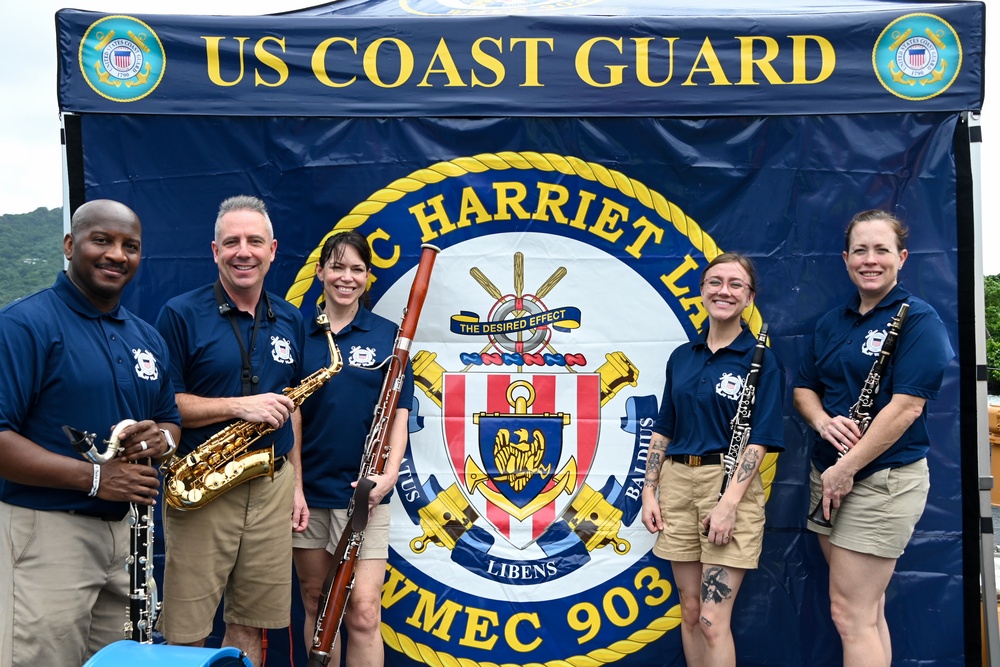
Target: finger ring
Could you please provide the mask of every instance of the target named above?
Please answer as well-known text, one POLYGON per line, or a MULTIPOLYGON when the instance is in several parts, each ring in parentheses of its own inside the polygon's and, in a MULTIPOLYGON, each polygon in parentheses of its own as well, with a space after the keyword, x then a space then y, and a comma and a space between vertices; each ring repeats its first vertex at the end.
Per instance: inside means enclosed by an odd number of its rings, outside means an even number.
POLYGON ((148 448, 147 442, 143 441, 140 443, 141 449, 142 451, 146 451, 148 448))

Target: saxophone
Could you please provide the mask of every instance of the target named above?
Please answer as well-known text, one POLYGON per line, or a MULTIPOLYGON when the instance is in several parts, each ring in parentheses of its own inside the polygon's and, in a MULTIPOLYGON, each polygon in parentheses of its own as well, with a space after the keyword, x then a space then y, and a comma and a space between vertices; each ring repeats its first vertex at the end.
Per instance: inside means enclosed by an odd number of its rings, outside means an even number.
MULTIPOLYGON (((273 447, 248 451, 249 447, 261 437, 276 429, 266 422, 250 422, 240 420, 224 428, 187 455, 165 463, 162 468, 164 475, 164 497, 170 506, 181 511, 198 509, 245 481, 266 475, 273 478, 274 470, 274 456, 273 447)), ((283 391, 297 406, 342 370, 343 362, 333 337, 327 316, 321 312, 316 321, 324 329, 330 349, 331 364, 318 370, 306 378, 298 385, 283 391)))

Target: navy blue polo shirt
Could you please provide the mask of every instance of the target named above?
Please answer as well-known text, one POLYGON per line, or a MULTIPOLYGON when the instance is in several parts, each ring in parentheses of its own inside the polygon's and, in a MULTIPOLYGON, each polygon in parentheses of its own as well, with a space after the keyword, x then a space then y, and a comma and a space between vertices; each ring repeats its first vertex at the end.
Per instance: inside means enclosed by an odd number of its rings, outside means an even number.
MULTIPOLYGON (((160 423, 181 424, 168 374, 168 348, 153 327, 119 306, 107 314, 94 307, 72 283, 65 273, 60 273, 53 286, 12 303, 0 311, 0 430, 14 431, 49 451, 83 461, 62 430, 63 424, 95 434, 101 453, 114 425, 124 419, 151 419, 160 423)), ((87 491, 29 486, 0 478, 0 500, 13 505, 42 510, 80 510, 105 513, 125 512, 127 504, 88 497, 87 491)))
MULTIPOLYGON (((305 331, 299 309, 269 292, 267 302, 262 296, 258 305, 256 338, 254 332, 255 317, 238 310, 229 300, 230 314, 221 314, 211 284, 170 299, 157 316, 156 327, 163 336, 170 351, 170 375, 175 392, 211 398, 241 396, 243 392, 241 373, 243 363, 240 347, 229 318, 236 322, 251 363, 251 374, 259 379, 250 394, 281 393, 285 388, 294 386, 307 374, 302 363, 305 331)), ((236 419, 197 428, 184 427, 177 454, 187 454, 236 419)), ((273 443, 275 457, 285 456, 293 448, 294 436, 290 420, 283 427, 259 439, 250 449, 265 449, 273 443)))
MULTIPOLYGON (((933 308, 898 285, 877 306, 864 315, 860 314, 860 296, 855 294, 845 306, 830 311, 817 322, 815 334, 796 377, 794 386, 809 389, 817 393, 827 414, 846 416, 857 400, 884 341, 889 324, 904 300, 911 304, 875 401, 876 412, 887 404, 896 392, 930 400, 938 397, 946 367, 955 355, 943 323, 933 308)), ((862 479, 881 469, 907 465, 925 457, 929 446, 925 409, 894 445, 856 474, 855 479, 862 479)), ((836 452, 816 434, 812 460, 818 470, 823 471, 837 462, 836 452)))
MULTIPOLYGON (((380 397, 385 369, 372 370, 393 353, 398 328, 396 324, 360 306, 353 321, 334 336, 345 363, 343 370, 302 404, 303 438, 301 450, 304 494, 310 508, 346 509, 353 491, 351 484, 358 479, 366 439, 371 428, 375 409, 380 397)), ((329 348, 325 334, 314 324, 307 338, 305 359, 310 368, 329 364, 329 348)), ((411 410, 413 401, 413 374, 408 363, 397 407, 411 410)), ((382 504, 389 502, 390 494, 382 500, 382 504)))
MULTIPOLYGON (((667 364, 665 385, 659 414, 652 430, 670 439, 667 452, 672 455, 700 455, 728 452, 732 431, 730 423, 735 414, 745 379, 749 371, 757 339, 746 326, 730 345, 713 353, 706 344, 708 327, 696 340, 681 345, 672 352, 667 364)), ((758 381, 752 414, 750 443, 765 446, 770 451, 784 451, 782 412, 784 389, 784 369, 778 357, 770 348, 766 348, 758 381)))

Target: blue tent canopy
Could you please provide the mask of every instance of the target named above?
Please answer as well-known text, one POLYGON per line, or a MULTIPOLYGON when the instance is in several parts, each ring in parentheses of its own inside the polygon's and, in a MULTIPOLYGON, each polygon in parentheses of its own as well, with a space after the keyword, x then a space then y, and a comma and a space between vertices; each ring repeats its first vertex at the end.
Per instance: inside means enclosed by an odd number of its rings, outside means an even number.
POLYGON ((501 3, 382 2, 342 2, 272 17, 147 17, 153 29, 134 51, 152 65, 151 75, 101 76, 96 69, 100 36, 115 34, 111 18, 89 31, 96 14, 65 11, 59 14, 61 53, 60 105, 67 111, 111 113, 126 99, 131 113, 328 116, 684 116, 719 115, 886 112, 927 111, 980 109, 983 97, 983 6, 973 2, 780 2, 747 16, 739 3, 619 3, 588 1, 501 3), (897 65, 898 41, 913 43, 902 50, 914 61, 931 54, 920 66, 897 65), (895 22, 908 15, 907 26, 895 22))
MULTIPOLYGON (((697 276, 724 249, 753 256, 762 277, 749 327, 765 322, 791 383, 819 315, 842 303, 853 288, 842 267, 843 229, 854 212, 874 207, 894 211, 912 230, 901 284, 940 312, 957 354, 938 399, 929 402, 931 490, 928 505, 886 595, 895 664, 979 664, 982 542, 978 403, 983 392, 978 231, 978 113, 984 101, 984 3, 856 0, 746 3, 589 0, 348 0, 276 15, 253 17, 102 14, 65 9, 56 15, 70 208, 102 196, 130 204, 143 220, 143 267, 126 292, 125 305, 151 321, 168 298, 216 279, 209 248, 218 203, 234 193, 260 195, 269 207, 280 247, 266 284, 312 316, 322 288, 313 280, 318 247, 329 233, 354 228, 368 236, 375 254, 374 310, 398 321, 422 242, 442 247, 413 349, 419 401, 394 501, 389 569, 381 603, 388 664, 680 665, 678 597, 669 567, 650 553, 652 539, 638 519, 644 457, 670 350, 697 335, 705 323, 697 276), (503 391, 530 384, 539 411, 568 417, 549 455, 557 479, 516 494, 499 482, 468 484, 469 470, 489 470, 489 417, 521 418, 503 391)), ((826 572, 816 539, 805 530, 811 433, 794 412, 789 388, 785 406, 785 452, 768 458, 765 551, 740 592, 733 626, 740 665, 840 665, 840 641, 830 619, 826 572)), ((283 665, 288 648, 272 632, 269 664, 283 665)), ((297 609, 291 636, 301 637, 297 609)))

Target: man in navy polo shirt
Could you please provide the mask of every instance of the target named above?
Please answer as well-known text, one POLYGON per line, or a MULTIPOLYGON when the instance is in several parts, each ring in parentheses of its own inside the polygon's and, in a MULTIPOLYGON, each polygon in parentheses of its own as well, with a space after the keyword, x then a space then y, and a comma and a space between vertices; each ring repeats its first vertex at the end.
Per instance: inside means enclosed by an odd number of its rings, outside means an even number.
POLYGON ((153 505, 160 485, 154 468, 133 461, 166 456, 179 436, 180 420, 168 376, 166 345, 154 329, 119 305, 120 294, 138 270, 141 253, 141 224, 133 210, 109 199, 87 202, 76 211, 63 245, 69 268, 50 287, 0 309, 0 442, 0 664, 7 666, 79 666, 104 645, 123 638, 130 593, 126 561, 129 550, 128 504, 153 505), (64 425, 109 438, 111 426, 128 419, 137 421, 118 431, 119 455, 103 465, 87 462, 74 448, 62 429, 64 425))
POLYGON ((277 246, 265 204, 253 196, 236 196, 221 202, 212 247, 220 278, 216 282, 171 299, 161 311, 155 325, 166 340, 171 356, 170 373, 185 430, 177 454, 185 455, 230 424, 240 421, 268 424, 276 429, 252 443, 250 450, 274 447, 274 475, 245 480, 199 509, 183 511, 165 507, 166 568, 164 578, 164 607, 160 629, 170 643, 201 646, 211 632, 213 620, 224 591, 226 632, 222 643, 242 649, 256 666, 262 664, 261 631, 266 628, 284 628, 290 624, 292 531, 304 531, 309 517, 302 493, 298 435, 300 418, 291 399, 280 392, 303 378, 304 324, 297 308, 262 288, 277 246))

